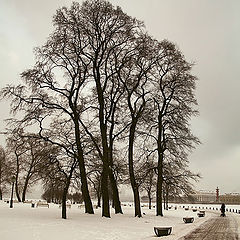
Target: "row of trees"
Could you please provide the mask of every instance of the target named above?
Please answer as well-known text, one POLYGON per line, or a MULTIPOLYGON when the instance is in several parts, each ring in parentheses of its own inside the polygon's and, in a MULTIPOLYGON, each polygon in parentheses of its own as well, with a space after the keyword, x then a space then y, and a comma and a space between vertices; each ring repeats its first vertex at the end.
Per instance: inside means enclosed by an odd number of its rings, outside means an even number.
POLYGON ((46 185, 59 184, 63 185, 62 204, 62 217, 66 219, 66 196, 72 183, 80 188, 85 206, 86 213, 94 213, 89 189, 90 183, 97 193, 98 199, 102 198, 102 216, 110 218, 110 195, 112 196, 115 213, 122 213, 118 187, 119 182, 131 184, 134 198, 135 216, 141 217, 140 194, 141 187, 146 190, 151 200, 155 180, 156 184, 156 215, 163 216, 162 199, 173 191, 177 194, 192 188, 189 180, 199 177, 188 170, 188 153, 200 142, 191 132, 189 124, 191 117, 197 114, 194 91, 196 79, 191 73, 192 64, 188 63, 178 48, 168 40, 158 41, 148 35, 142 22, 125 14, 119 7, 115 7, 105 0, 87 0, 81 4, 74 2, 70 8, 64 7, 58 10, 53 19, 55 29, 43 46, 35 49, 36 63, 33 68, 25 71, 21 74, 22 84, 15 86, 8 86, 1 90, 1 95, 12 100, 11 109, 13 113, 20 113, 17 118, 10 121, 13 142, 18 142, 14 138, 17 131, 23 139, 38 141, 36 145, 36 152, 39 156, 35 168, 43 163, 48 166, 46 170, 36 175, 41 177, 46 185))

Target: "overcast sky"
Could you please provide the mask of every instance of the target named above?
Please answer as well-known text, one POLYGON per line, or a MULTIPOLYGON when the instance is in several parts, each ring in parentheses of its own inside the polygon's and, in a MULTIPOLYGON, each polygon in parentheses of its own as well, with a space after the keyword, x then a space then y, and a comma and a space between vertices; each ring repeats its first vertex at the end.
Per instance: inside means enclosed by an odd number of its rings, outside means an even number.
MULTIPOLYGON (((159 40, 167 39, 177 44, 188 61, 197 63, 192 71, 199 79, 196 92, 199 105, 200 116, 192 120, 192 131, 199 137, 202 143, 190 156, 190 166, 193 171, 201 173, 203 178, 195 187, 200 190, 215 190, 218 185, 221 192, 240 192, 240 109, 239 105, 240 101, 240 46, 240 0, 234 0, 124 0, 110 0, 115 5, 118 5, 129 15, 144 21, 148 33, 159 40)), ((34 64, 33 48, 42 45, 45 41, 52 29, 52 16, 58 7, 70 5, 72 1, 66 0, 0 0, 0 88, 9 83, 18 83, 20 73, 34 64)), ((7 102, 1 102, 0 107, 1 111, 0 120, 0 131, 4 130, 3 119, 9 117, 9 108, 7 102)), ((0 135, 0 144, 4 145, 4 138, 0 135)))

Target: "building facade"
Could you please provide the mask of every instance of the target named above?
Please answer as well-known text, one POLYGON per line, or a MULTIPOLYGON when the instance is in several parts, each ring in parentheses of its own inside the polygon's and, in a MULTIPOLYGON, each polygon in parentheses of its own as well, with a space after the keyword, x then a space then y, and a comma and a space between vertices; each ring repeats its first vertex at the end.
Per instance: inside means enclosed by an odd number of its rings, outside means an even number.
POLYGON ((212 191, 207 191, 199 190, 201 191, 196 191, 196 193, 191 195, 191 196, 194 200, 194 202, 199 203, 215 203, 216 201, 216 193, 212 191))
POLYGON ((224 195, 220 195, 219 197, 219 201, 226 204, 240 204, 240 194, 238 193, 225 193, 224 195))

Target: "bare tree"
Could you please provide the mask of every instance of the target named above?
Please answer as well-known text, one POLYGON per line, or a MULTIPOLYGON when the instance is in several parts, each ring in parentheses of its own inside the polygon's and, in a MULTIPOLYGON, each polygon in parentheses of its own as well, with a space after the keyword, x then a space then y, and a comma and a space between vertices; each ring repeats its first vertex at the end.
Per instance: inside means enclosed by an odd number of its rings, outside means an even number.
POLYGON ((151 159, 145 163, 144 166, 145 175, 143 181, 143 182, 141 185, 141 190, 147 192, 149 207, 150 210, 152 207, 152 202, 154 195, 156 191, 156 184, 157 182, 155 168, 156 168, 153 160, 151 159))
MULTIPOLYGON (((116 114, 119 101, 122 97, 124 88, 119 80, 120 69, 129 61, 128 59, 132 54, 132 46, 135 39, 135 34, 142 25, 139 21, 130 17, 123 13, 119 7, 114 8, 108 1, 85 1, 80 9, 79 4, 74 4, 72 9, 75 16, 78 16, 78 26, 82 35, 86 41, 88 47, 81 52, 82 56, 91 62, 90 73, 94 83, 92 90, 96 97, 96 101, 91 101, 92 105, 89 106, 89 109, 94 110, 91 114, 96 116, 96 123, 99 127, 91 129, 85 120, 81 122, 85 126, 88 133, 95 144, 103 163, 103 167, 101 184, 103 203, 103 210, 102 215, 106 217, 110 217, 109 206, 108 183, 108 179, 110 179, 114 199, 115 213, 122 213, 116 181, 112 172, 114 158, 113 154, 114 140, 121 130, 115 128, 116 124, 116 114), (101 140, 100 145, 94 132, 99 133, 101 140)), ((70 13, 66 11, 66 15, 70 13)))
POLYGON ((142 124, 144 112, 147 104, 149 100, 149 88, 148 90, 149 73, 154 65, 155 59, 152 53, 151 47, 154 42, 150 37, 145 34, 140 34, 138 40, 136 40, 135 52, 131 57, 131 61, 129 61, 127 66, 121 70, 121 74, 119 76, 126 91, 126 100, 127 112, 126 116, 129 120, 128 147, 128 157, 129 175, 134 197, 135 209, 135 216, 142 217, 141 213, 139 191, 139 183, 136 181, 134 167, 134 144, 136 136, 136 132, 138 128, 142 124))
POLYGON ((3 194, 7 192, 7 186, 10 181, 10 179, 9 179, 11 175, 11 169, 9 165, 8 160, 4 149, 1 145, 0 147, 0 200, 4 199, 3 198, 3 194))
POLYGON ((62 153, 58 151, 57 154, 51 154, 48 159, 48 163, 47 161, 45 167, 43 174, 42 173, 42 178, 45 183, 46 190, 47 188, 48 190, 50 185, 51 186, 50 190, 54 190, 54 186, 58 188, 61 198, 62 216, 63 220, 67 218, 66 211, 66 203, 69 189, 74 172, 78 162, 76 158, 68 156, 63 152, 62 153))
MULTIPOLYGON (((59 149, 61 155, 53 158, 51 163, 54 171, 63 184, 63 202, 67 195, 72 177, 80 177, 82 194, 86 213, 94 213, 89 191, 89 181, 99 192, 101 188, 102 204, 102 217, 110 217, 109 194, 112 194, 115 213, 122 213, 118 187, 118 177, 116 173, 119 166, 119 152, 123 145, 127 148, 129 180, 134 196, 135 216, 142 217, 141 211, 139 191, 145 177, 153 178, 152 166, 145 172, 138 171, 146 167, 147 157, 157 156, 157 164, 156 168, 157 178, 156 198, 157 202, 156 214, 162 216, 162 196, 164 180, 165 163, 170 159, 174 159, 173 165, 177 163, 187 163, 187 153, 192 150, 199 141, 192 135, 189 125, 190 118, 197 113, 195 109, 196 101, 194 94, 196 77, 191 75, 192 65, 187 62, 175 45, 166 40, 159 42, 148 36, 144 29, 143 23, 125 14, 119 7, 115 7, 105 0, 86 0, 81 5, 75 1, 70 8, 63 7, 53 16, 54 31, 43 46, 35 49, 36 63, 32 69, 27 70, 21 74, 23 84, 16 86, 8 86, 0 92, 3 97, 12 99, 11 109, 13 113, 22 112, 24 116, 15 121, 15 127, 27 129, 32 126, 36 130, 35 134, 46 142, 59 149), (102 164, 90 160, 92 152, 102 164), (143 147, 144 153, 136 150, 139 146, 143 147), (79 175, 75 170, 75 166, 79 166, 79 175), (183 155, 178 159, 179 154, 183 155)), ((20 155, 25 153, 20 145, 15 153, 18 162, 20 155)), ((150 195, 152 189, 152 183, 148 182, 148 191, 150 195)), ((61 215, 66 218, 65 209, 61 215)))
MULTIPOLYGON (((157 181, 156 202, 157 202, 156 215, 163 216, 162 205, 162 192, 163 180, 164 160, 167 155, 173 155, 178 159, 181 153, 187 154, 186 153, 194 148, 195 144, 199 143, 198 139, 192 135, 189 125, 189 121, 191 117, 197 114, 195 106, 197 104, 194 93, 196 77, 195 77, 190 73, 192 65, 187 62, 186 61, 181 53, 176 47, 175 45, 167 41, 162 41, 159 45, 157 59, 155 67, 152 72, 153 73, 152 80, 152 118, 151 133, 158 133, 152 135, 156 142, 158 157, 157 169, 158 177, 157 181)), ((187 158, 182 158, 183 162, 187 158)))
POLYGON ((164 180, 163 187, 164 203, 165 209, 168 209, 168 205, 169 199, 172 199, 174 202, 174 198, 182 196, 188 196, 193 193, 194 193, 193 182, 195 182, 199 180, 200 176, 200 174, 196 174, 192 172, 188 169, 188 161, 179 161, 171 159, 165 163, 163 178, 164 180))
POLYGON ((55 30, 44 46, 35 49, 37 61, 33 69, 30 69, 22 73, 22 79, 26 84, 14 87, 8 86, 2 91, 5 96, 13 98, 12 107, 12 112, 23 111, 25 116, 23 120, 26 124, 39 124, 39 132, 47 141, 49 136, 44 136, 44 128, 55 118, 60 116, 72 122, 73 130, 77 149, 76 156, 81 174, 82 192, 87 213, 93 213, 93 209, 89 193, 87 182, 83 148, 82 146, 79 122, 80 117, 84 104, 84 98, 83 89, 87 83, 89 75, 89 69, 90 62, 88 58, 82 54, 89 45, 81 34, 81 29, 79 29, 77 20, 78 16, 74 14, 71 17, 70 13, 79 8, 79 5, 73 4, 72 9, 68 11, 64 8, 58 10, 53 20, 55 30))
POLYGON ((15 190, 16 196, 19 202, 23 201, 22 200, 20 195, 22 191, 23 185, 23 178, 24 174, 22 170, 23 167, 24 155, 27 151, 27 150, 28 149, 24 148, 25 142, 21 136, 19 131, 13 130, 8 134, 7 140, 7 144, 6 146, 10 165, 12 169, 11 172, 12 172, 12 176, 14 176, 15 182, 15 190))

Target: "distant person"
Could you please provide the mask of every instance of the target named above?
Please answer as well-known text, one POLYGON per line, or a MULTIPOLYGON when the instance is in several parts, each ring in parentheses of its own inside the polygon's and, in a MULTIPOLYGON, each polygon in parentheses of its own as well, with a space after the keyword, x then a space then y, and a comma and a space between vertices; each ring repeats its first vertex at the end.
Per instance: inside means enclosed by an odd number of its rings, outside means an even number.
POLYGON ((225 204, 223 202, 220 209, 221 211, 221 216, 224 217, 225 217, 225 204))

